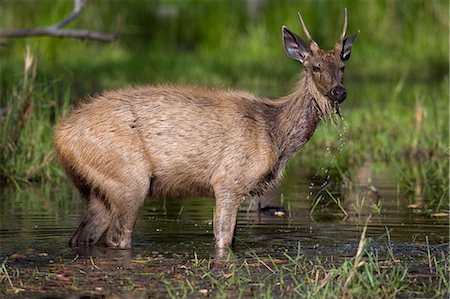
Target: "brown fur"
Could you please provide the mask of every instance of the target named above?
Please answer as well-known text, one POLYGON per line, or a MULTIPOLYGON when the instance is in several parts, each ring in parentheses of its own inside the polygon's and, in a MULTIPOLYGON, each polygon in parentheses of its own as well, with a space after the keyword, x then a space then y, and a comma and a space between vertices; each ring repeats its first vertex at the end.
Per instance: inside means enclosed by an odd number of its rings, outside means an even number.
POLYGON ((55 128, 55 145, 61 165, 88 201, 85 217, 69 244, 73 246, 88 246, 94 244, 105 234, 107 246, 126 248, 130 246, 132 232, 138 212, 146 196, 182 197, 191 196, 214 196, 216 200, 216 211, 214 228, 217 248, 223 248, 231 244, 238 210, 243 199, 249 195, 262 193, 276 184, 288 159, 310 139, 321 119, 328 117, 334 105, 324 90, 330 90, 336 83, 333 76, 317 76, 309 71, 310 63, 323 63, 325 72, 334 74, 341 62, 336 63, 335 54, 321 52, 312 54, 304 61, 306 73, 293 92, 277 101, 257 97, 247 92, 230 90, 220 91, 191 87, 162 86, 156 87, 140 87, 108 92, 77 108, 55 128))

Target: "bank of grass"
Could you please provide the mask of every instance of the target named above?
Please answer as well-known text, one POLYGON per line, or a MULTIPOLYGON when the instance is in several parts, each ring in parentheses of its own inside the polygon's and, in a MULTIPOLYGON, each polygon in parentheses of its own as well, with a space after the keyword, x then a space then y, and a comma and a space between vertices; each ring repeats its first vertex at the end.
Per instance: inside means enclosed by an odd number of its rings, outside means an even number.
POLYGON ((44 294, 56 298, 72 296, 78 297, 119 296, 129 298, 163 297, 178 298, 189 298, 203 296, 215 298, 272 298, 276 297, 291 298, 392 298, 400 297, 415 298, 437 298, 449 296, 449 257, 445 249, 437 250, 428 247, 421 256, 411 257, 397 257, 390 249, 382 254, 370 247, 370 242, 363 231, 355 256, 351 258, 337 257, 311 259, 303 256, 299 246, 297 252, 285 253, 280 257, 260 256, 251 251, 247 252, 246 257, 237 257, 230 253, 226 260, 216 263, 211 259, 198 258, 195 254, 191 260, 179 260, 171 258, 156 258, 139 256, 131 259, 122 257, 116 259, 114 254, 105 258, 99 257, 68 257, 48 256, 41 254, 34 256, 15 254, 4 260, 0 267, 0 294, 10 297, 39 297, 44 294))
POLYGON ((311 261, 300 256, 292 257, 287 254, 285 258, 255 257, 243 260, 236 259, 227 265, 227 269, 218 275, 208 268, 208 261, 200 261, 199 266, 191 272, 195 278, 182 280, 163 279, 168 295, 172 298, 183 298, 205 294, 215 297, 244 297, 271 298, 276 297, 293 298, 394 298, 398 296, 413 297, 442 297, 448 293, 448 261, 444 258, 431 257, 432 267, 428 275, 417 275, 413 272, 424 270, 410 269, 407 261, 380 259, 375 252, 366 252, 364 257, 349 259, 340 264, 334 264, 319 258, 311 261))
POLYGON ((61 94, 55 91, 65 82, 57 80, 48 80, 44 78, 35 78, 36 74, 34 70, 36 66, 31 55, 26 57, 30 67, 21 74, 16 75, 16 84, 10 87, 6 94, 8 100, 6 106, 1 107, 0 124, 0 162, 0 182, 5 183, 11 183, 19 187, 21 183, 42 182, 56 180, 63 175, 55 163, 55 158, 52 139, 53 133, 53 126, 63 113, 68 111, 70 107, 70 93, 61 94))
MULTIPOLYGON (((259 1, 253 8, 244 1, 134 1, 105 0, 88 4, 83 12, 69 27, 119 33, 120 39, 115 44, 102 44, 65 39, 43 38, 24 40, 10 40, 8 45, 0 48, 2 56, 0 74, 2 87, 6 87, 8 75, 17 73, 24 46, 27 41, 38 54, 44 66, 43 71, 55 78, 60 78, 62 73, 71 74, 85 94, 104 89, 121 87, 124 83, 157 82, 167 81, 174 82, 220 84, 250 88, 267 94, 266 82, 278 86, 291 79, 298 65, 287 62, 282 49, 280 31, 283 23, 303 37, 297 15, 297 10, 301 12, 313 36, 324 49, 331 49, 341 30, 344 6, 349 10, 349 34, 361 30, 351 58, 352 71, 347 75, 350 80, 370 79, 377 81, 396 80, 404 76, 409 79, 428 81, 439 79, 448 74, 448 6, 448 2, 439 0, 429 1, 317 1, 269 0, 259 1)), ((59 1, 43 0, 35 1, 3 1, 0 13, 0 28, 23 28, 47 26, 60 20, 72 10, 72 1, 59 1)))
MULTIPOLYGON (((425 205, 431 211, 448 210, 448 173, 449 169, 448 136, 448 77, 435 84, 417 84, 400 81, 392 84, 385 83, 381 88, 370 82, 348 83, 349 99, 343 104, 342 111, 345 121, 338 124, 321 124, 313 137, 291 163, 289 167, 299 167, 306 164, 317 171, 325 167, 335 174, 338 181, 349 177, 351 181, 360 167, 369 159, 375 164, 388 164, 396 174, 397 182, 404 193, 414 196, 417 189, 417 182, 421 185, 419 195, 426 198, 425 205)), ((3 182, 19 184, 30 182, 58 180, 64 177, 56 163, 52 142, 52 130, 55 123, 75 105, 70 90, 70 79, 50 80, 37 71, 38 66, 35 56, 29 52, 24 61, 28 66, 24 72, 15 75, 15 82, 6 93, 7 104, 2 110, 0 129, 1 133, 0 148, 1 167, 0 177, 3 182)))
MULTIPOLYGON (((346 72, 346 85, 350 95, 342 107, 347 126, 341 141, 333 125, 321 125, 311 140, 291 164, 295 167, 305 162, 319 171, 327 162, 329 152, 336 158, 336 164, 330 167, 338 176, 351 178, 368 158, 375 163, 389 163, 395 173, 403 191, 413 194, 419 181, 423 195, 439 209, 448 209, 448 50, 448 13, 448 1, 307 1, 299 7, 297 1, 266 1, 253 15, 241 1, 205 1, 201 2, 165 1, 151 3, 131 1, 124 10, 123 1, 107 1, 102 3, 89 3, 81 15, 71 26, 93 30, 120 32, 120 40, 112 45, 51 38, 12 40, 0 48, 1 59, 0 64, 0 181, 18 184, 27 182, 57 180, 63 177, 61 170, 57 167, 52 147, 52 127, 60 117, 83 99, 108 89, 138 84, 156 84, 164 82, 247 89, 261 96, 278 97, 289 92, 301 67, 284 56, 280 39, 280 25, 285 24, 302 35, 295 11, 301 11, 313 35, 324 48, 330 48, 339 34, 344 6, 349 9, 349 33, 361 29, 362 33, 356 42, 346 72), (30 50, 26 56, 26 44, 30 50)), ((0 27, 35 27, 55 23, 71 10, 72 1, 43 1, 34 2, 24 1, 5 1, 0 12, 0 27)))

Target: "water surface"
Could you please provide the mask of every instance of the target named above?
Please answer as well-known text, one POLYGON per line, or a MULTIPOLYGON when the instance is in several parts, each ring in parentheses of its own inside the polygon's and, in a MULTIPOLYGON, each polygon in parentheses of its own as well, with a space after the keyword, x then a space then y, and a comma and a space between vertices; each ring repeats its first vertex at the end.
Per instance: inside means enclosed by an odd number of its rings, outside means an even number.
MULTIPOLYGON (((394 178, 390 177, 388 169, 373 175, 372 182, 381 196, 381 200, 362 187, 347 193, 339 188, 340 182, 335 182, 328 187, 341 201, 347 217, 331 199, 323 199, 310 214, 313 204, 313 200, 324 179, 317 178, 313 173, 296 167, 290 167, 282 186, 261 200, 261 206, 283 207, 286 213, 282 216, 268 215, 258 210, 259 199, 249 199, 241 207, 238 218, 234 252, 241 257, 251 254, 281 256, 286 252, 292 254, 300 253, 309 257, 347 257, 355 254, 363 226, 371 214, 367 235, 372 240, 371 247, 384 255, 388 249, 403 256, 424 255, 427 249, 447 252, 449 238, 449 217, 433 217, 417 208, 407 207, 417 199, 400 194, 394 178), (377 212, 375 206, 382 207, 377 212)), ((78 254, 66 245, 79 224, 83 214, 84 204, 77 192, 69 183, 58 186, 32 185, 17 191, 14 187, 2 188, 0 206, 1 213, 0 254, 5 257, 15 253, 24 254, 48 254, 54 256, 74 256, 78 254)), ((200 198, 174 200, 148 198, 141 210, 133 238, 133 249, 127 253, 133 256, 146 256, 174 258, 193 257, 194 253, 201 257, 211 257, 214 249, 212 220, 214 207, 214 199, 200 198)), ((112 254, 100 243, 90 254, 95 255, 112 254)))

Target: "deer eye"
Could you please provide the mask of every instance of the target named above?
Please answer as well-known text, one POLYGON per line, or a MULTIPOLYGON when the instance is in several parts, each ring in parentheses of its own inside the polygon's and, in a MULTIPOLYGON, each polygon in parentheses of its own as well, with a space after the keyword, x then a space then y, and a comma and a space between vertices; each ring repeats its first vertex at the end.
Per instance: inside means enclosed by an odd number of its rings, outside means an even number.
POLYGON ((312 70, 315 72, 319 72, 321 70, 319 66, 315 65, 312 67, 312 70))

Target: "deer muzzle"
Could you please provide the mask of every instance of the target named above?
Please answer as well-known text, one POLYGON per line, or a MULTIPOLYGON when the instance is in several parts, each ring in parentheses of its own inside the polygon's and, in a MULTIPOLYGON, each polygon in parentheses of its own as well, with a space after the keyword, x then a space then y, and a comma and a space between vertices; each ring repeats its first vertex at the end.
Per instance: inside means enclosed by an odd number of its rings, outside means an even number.
POLYGON ((330 93, 330 95, 332 99, 340 104, 341 103, 346 99, 347 94, 346 90, 343 86, 339 85, 334 87, 333 87, 330 93))

